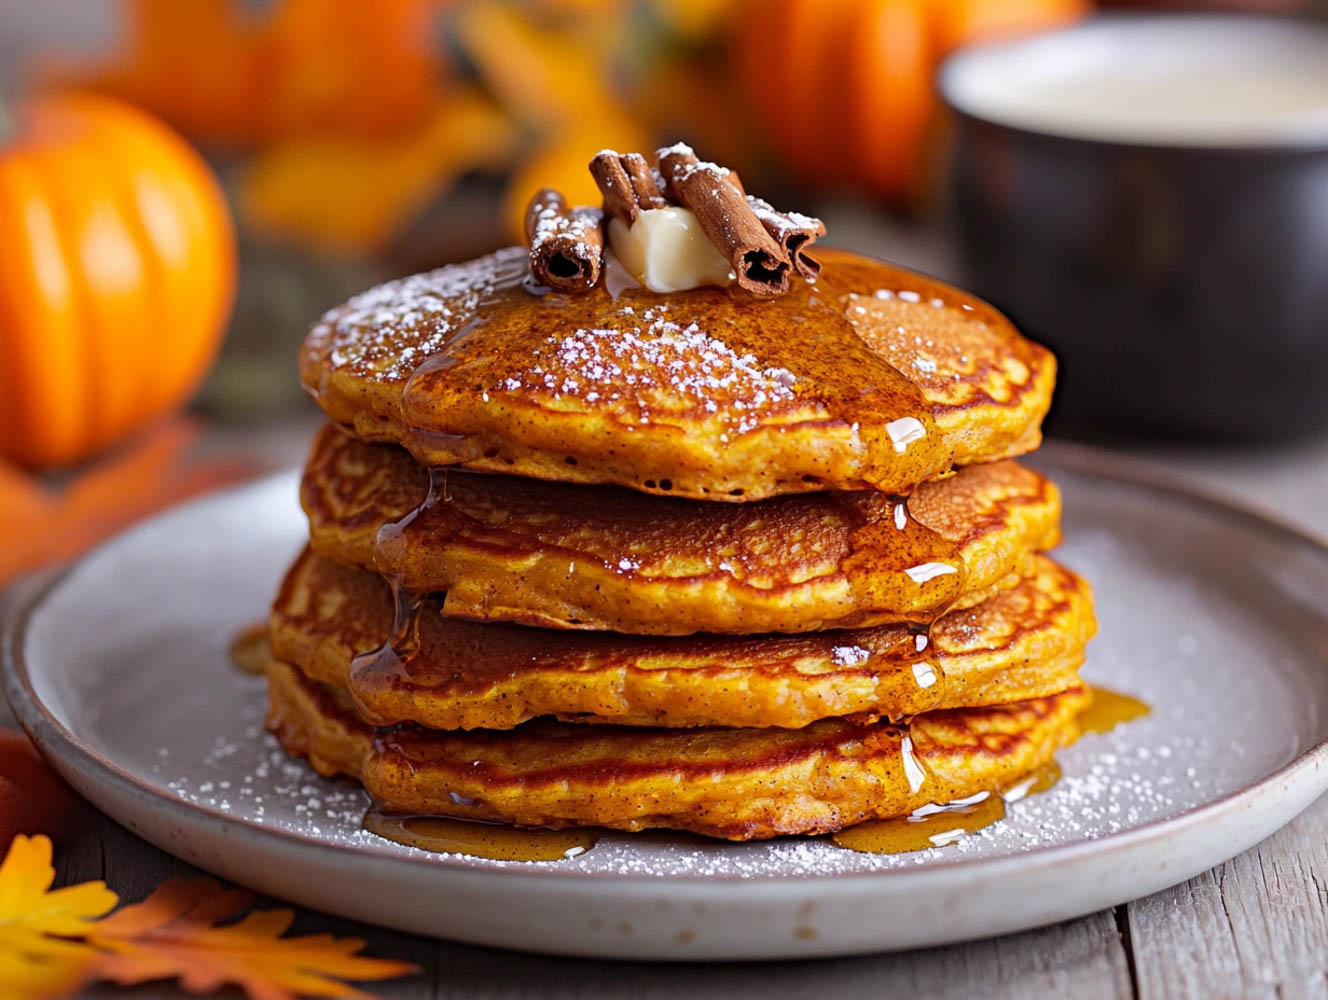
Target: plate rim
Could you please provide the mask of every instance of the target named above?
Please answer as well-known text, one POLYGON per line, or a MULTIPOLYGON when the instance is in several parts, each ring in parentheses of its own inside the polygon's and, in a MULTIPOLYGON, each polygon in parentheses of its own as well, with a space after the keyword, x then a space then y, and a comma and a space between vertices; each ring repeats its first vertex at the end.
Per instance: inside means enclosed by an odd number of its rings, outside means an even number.
MULTIPOLYGON (((13 601, 12 594, 24 587, 23 577, 0 595, 0 661, 6 697, 19 724, 38 749, 54 762, 91 773, 117 787, 121 796, 148 803, 159 812, 187 824, 208 823, 290 849, 313 852, 333 862, 351 858, 411 866, 464 879, 532 880, 542 884, 589 885, 612 894, 632 894, 667 886, 705 896, 723 896, 740 884, 745 892, 776 896, 813 886, 866 887, 886 878, 903 883, 978 876, 1001 879, 1008 871, 1051 870, 1091 857, 1127 852, 1188 832, 1249 804, 1276 785, 1296 782, 1320 770, 1318 795, 1328 792, 1328 723, 1321 729, 1319 740, 1295 758, 1249 784, 1171 816, 1154 819, 1111 835, 993 858, 962 858, 935 866, 858 872, 652 875, 510 865, 476 866, 441 855, 421 856, 400 853, 396 848, 332 843, 299 832, 271 826, 174 796, 158 785, 137 776, 98 751, 60 722, 33 689, 24 646, 33 617, 52 594, 87 563, 161 520, 193 509, 225 504, 238 494, 255 491, 293 477, 289 467, 171 506, 112 535, 70 563, 37 576, 30 592, 13 601)), ((1043 460, 1076 474, 1101 478, 1183 502, 1266 535, 1278 536, 1310 551, 1314 557, 1328 561, 1328 538, 1275 515, 1238 503, 1152 461, 1077 442, 1050 441, 1024 459, 1043 460)))

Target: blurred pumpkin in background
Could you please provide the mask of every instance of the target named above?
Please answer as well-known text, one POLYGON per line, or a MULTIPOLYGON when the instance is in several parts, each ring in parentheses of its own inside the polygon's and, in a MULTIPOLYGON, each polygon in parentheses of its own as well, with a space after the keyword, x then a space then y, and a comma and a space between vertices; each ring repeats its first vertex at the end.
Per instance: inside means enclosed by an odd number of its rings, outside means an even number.
POLYGON ((0 456, 37 470, 75 464, 184 403, 195 389, 216 354, 231 308, 236 266, 233 228, 221 191, 205 163, 183 140, 150 116, 114 99, 73 92, 30 97, 0 116, 0 456))
POLYGON ((820 189, 844 185, 890 200, 903 200, 914 194, 924 178, 929 143, 937 118, 938 102, 933 81, 938 64, 956 48, 1013 33, 1051 27, 1075 19, 1090 9, 1089 0, 745 0, 732 18, 732 69, 752 115, 776 158, 801 182, 820 189))

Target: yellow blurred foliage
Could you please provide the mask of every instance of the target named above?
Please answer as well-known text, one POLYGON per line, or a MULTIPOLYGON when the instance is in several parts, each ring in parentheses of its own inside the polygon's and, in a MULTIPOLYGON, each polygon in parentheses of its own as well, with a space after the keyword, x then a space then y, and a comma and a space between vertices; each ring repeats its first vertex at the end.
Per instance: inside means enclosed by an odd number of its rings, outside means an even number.
POLYGON ((336 133, 321 133, 279 140, 255 154, 240 177, 239 208, 256 230, 270 236, 301 240, 324 250, 346 253, 380 250, 433 199, 446 192, 458 176, 472 169, 497 167, 509 161, 517 146, 518 133, 509 118, 472 86, 437 100, 434 110, 419 129, 383 140, 336 133))
POLYGON ((576 126, 581 119, 595 116, 611 103, 604 65, 607 49, 593 36, 606 25, 602 18, 578 21, 578 31, 555 31, 508 2, 478 2, 467 5, 459 14, 457 29, 459 39, 482 79, 511 114, 547 133, 576 126))
POLYGON ((589 163, 596 153, 607 147, 622 150, 647 150, 651 148, 649 133, 630 117, 608 115, 579 122, 579 128, 554 136, 521 163, 509 179, 504 198, 503 216, 509 237, 516 242, 524 242, 524 221, 527 206, 533 194, 542 187, 552 187, 560 191, 571 205, 600 205, 601 195, 588 169, 589 163))

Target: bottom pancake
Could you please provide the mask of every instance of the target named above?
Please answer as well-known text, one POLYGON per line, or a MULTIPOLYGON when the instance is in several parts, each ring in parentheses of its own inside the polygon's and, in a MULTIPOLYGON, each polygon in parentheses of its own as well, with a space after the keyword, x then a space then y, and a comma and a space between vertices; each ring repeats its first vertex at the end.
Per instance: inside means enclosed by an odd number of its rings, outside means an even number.
POLYGON ((1007 786, 1051 760, 1054 751, 1077 737, 1076 715, 1091 699, 1083 688, 1005 706, 932 712, 917 717, 905 726, 826 719, 801 729, 651 729, 611 726, 589 727, 539 720, 505 731, 437 732, 409 725, 374 730, 359 720, 343 690, 313 682, 292 666, 273 660, 268 669, 270 704, 267 726, 290 753, 305 757, 323 775, 343 773, 360 779, 380 807, 388 811, 503 822, 532 827, 598 826, 633 831, 660 826, 734 840, 832 832, 866 820, 905 815, 928 803, 948 801, 1007 786))

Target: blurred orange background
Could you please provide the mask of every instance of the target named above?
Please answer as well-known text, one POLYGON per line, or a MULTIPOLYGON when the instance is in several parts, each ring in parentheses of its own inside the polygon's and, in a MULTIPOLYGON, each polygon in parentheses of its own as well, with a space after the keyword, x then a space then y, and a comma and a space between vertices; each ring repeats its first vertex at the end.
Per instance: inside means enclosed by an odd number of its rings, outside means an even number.
MULTIPOLYGON (((1068 22, 1085 14, 1088 0, 274 0, 0 1, 0 259, 0 384, 0 575, 72 552, 144 510, 246 471, 245 462, 182 467, 197 430, 171 419, 194 396, 212 426, 269 420, 296 407, 293 349, 321 309, 382 278, 467 258, 519 239, 519 213, 536 187, 557 186, 574 203, 599 201, 585 164, 602 147, 646 150, 681 139, 740 172, 750 188, 815 212, 846 200, 893 219, 928 219, 946 132, 932 80, 938 63, 961 45, 1068 22), (82 510, 86 524, 50 537, 37 525, 70 525, 70 509, 82 510)), ((924 249, 912 262, 930 270, 924 249)))

